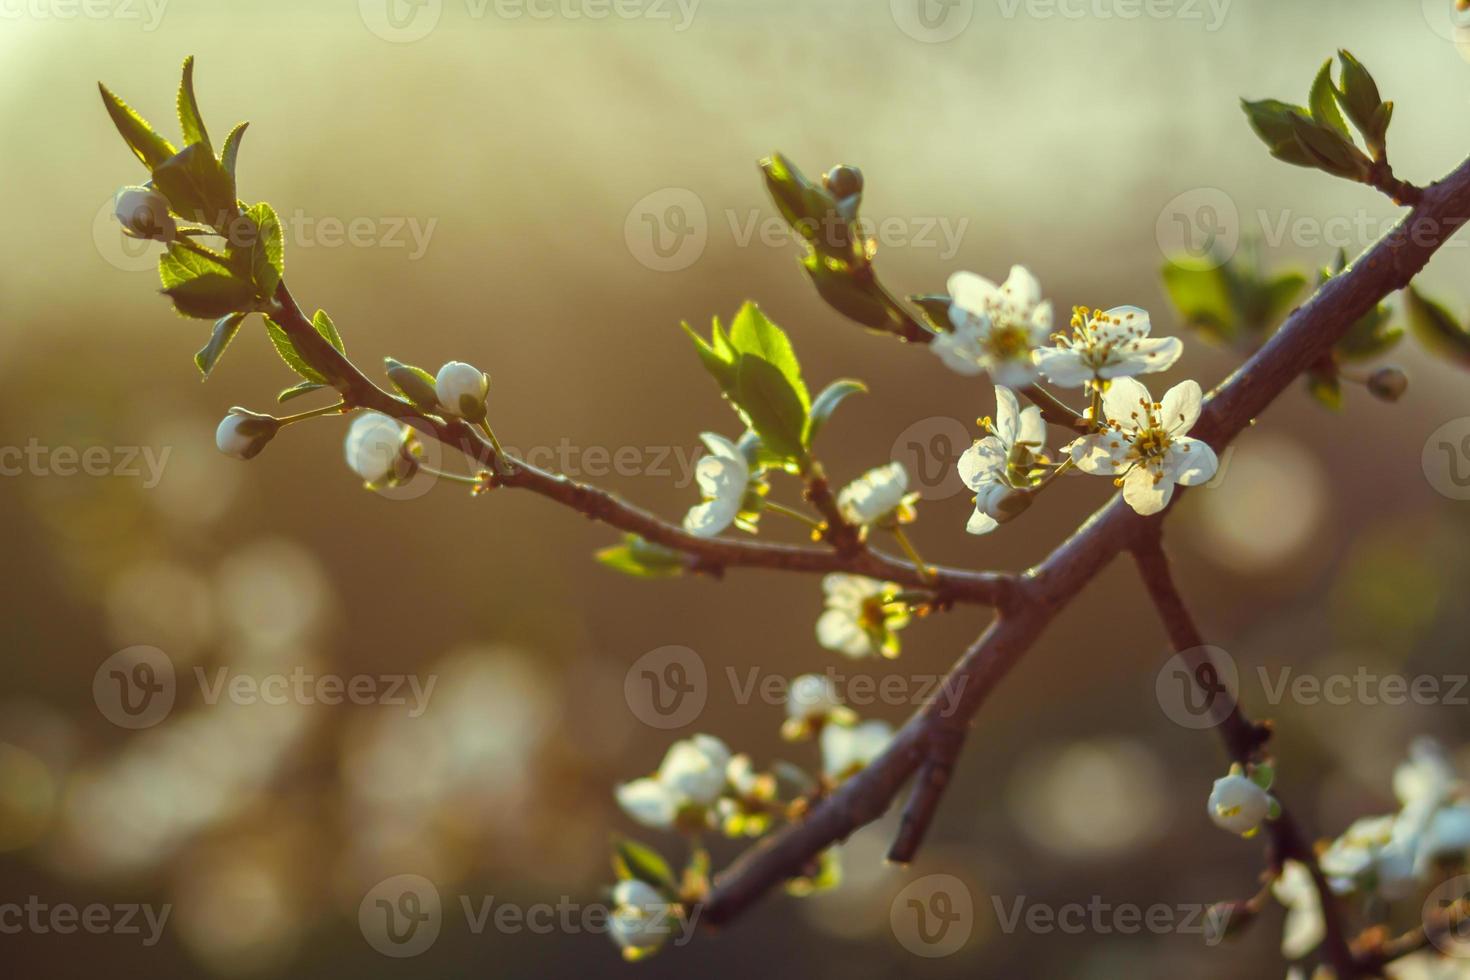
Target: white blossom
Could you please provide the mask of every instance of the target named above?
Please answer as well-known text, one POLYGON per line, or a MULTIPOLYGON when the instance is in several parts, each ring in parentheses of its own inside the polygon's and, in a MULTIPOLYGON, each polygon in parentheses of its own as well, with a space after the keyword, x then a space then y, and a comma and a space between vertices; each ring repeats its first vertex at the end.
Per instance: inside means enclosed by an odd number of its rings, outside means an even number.
POLYGON ((1039 408, 1033 405, 1021 411, 1015 393, 1002 386, 996 386, 996 417, 987 436, 977 441, 960 456, 957 467, 961 479, 976 495, 976 507, 967 524, 967 532, 978 535, 990 532, 1025 509, 1028 499, 1024 494, 1032 485, 1031 470, 1045 455, 1046 427, 1039 408))
POLYGON ((731 755, 725 744, 713 736, 700 734, 674 743, 667 752, 656 774, 621 785, 616 790, 617 801, 630 817, 647 826, 663 829, 672 827, 682 811, 689 809, 706 810, 714 805, 726 788, 731 755))
POLYGON ((614 941, 624 952, 626 959, 637 959, 655 952, 669 937, 675 929, 677 906, 651 885, 636 879, 620 881, 613 889, 613 908, 609 917, 609 931, 614 941))
MULTIPOLYGON (((874 523, 896 511, 906 510, 912 501, 906 495, 908 480, 906 471, 900 462, 892 462, 884 466, 872 469, 842 489, 837 496, 838 507, 844 518, 852 524, 865 525, 874 523)), ((899 513, 900 521, 908 515, 899 513)))
POLYGON ((1150 320, 1147 312, 1135 306, 1124 306, 1095 312, 1079 307, 1073 314, 1071 335, 1056 335, 1056 345, 1037 350, 1035 361, 1039 370, 1051 383, 1064 387, 1078 387, 1089 381, 1110 379, 1166 370, 1177 361, 1183 350, 1183 344, 1177 337, 1149 338, 1150 320))
POLYGON ((1309 870, 1300 862, 1292 860, 1284 863, 1280 874, 1272 885, 1273 896, 1287 908, 1281 942, 1281 952, 1286 958, 1294 960, 1305 956, 1318 946, 1325 937, 1325 922, 1319 896, 1309 870))
POLYGON ((1252 836, 1271 813, 1273 800, 1267 791, 1243 773, 1233 772, 1214 782, 1207 806, 1210 817, 1221 828, 1245 836, 1252 836))
POLYGON ((1406 826, 1395 814, 1358 819, 1320 855, 1319 866, 1331 880, 1335 891, 1346 892, 1362 888, 1373 891, 1390 901, 1411 895, 1416 887, 1415 858, 1418 847, 1416 836, 1406 833, 1406 826))
POLYGON ((885 750, 894 735, 890 725, 880 720, 871 720, 850 726, 830 725, 824 728, 819 739, 825 775, 839 781, 862 769, 885 750))
POLYGON ((152 187, 128 186, 120 189, 114 197, 114 214, 128 237, 169 242, 177 238, 177 224, 172 214, 166 197, 152 187))
POLYGON ((440 405, 448 415, 461 418, 471 422, 482 422, 486 416, 486 400, 489 388, 489 376, 472 365, 459 361, 451 361, 442 366, 435 378, 435 390, 440 405))
POLYGON ((899 655, 900 642, 896 632, 908 624, 909 616, 906 607, 888 600, 900 589, 895 584, 843 573, 830 573, 823 580, 826 608, 816 624, 817 641, 824 647, 853 658, 879 655, 890 658, 899 655))
POLYGON ((222 420, 216 430, 217 447, 221 453, 243 460, 249 460, 259 453, 274 436, 280 427, 279 420, 271 416, 254 413, 236 406, 222 420))
POLYGON ((1206 483, 1214 476, 1219 462, 1211 446, 1187 435, 1200 415, 1202 396, 1200 386, 1190 379, 1171 388, 1160 402, 1154 402, 1144 385, 1131 378, 1119 378, 1111 382, 1102 399, 1105 422, 1105 430, 1079 438, 1070 445, 1073 460, 1084 473, 1112 476, 1123 489, 1125 501, 1139 514, 1148 515, 1163 511, 1172 497, 1175 485, 1190 486, 1206 483))
POLYGON ((701 537, 713 537, 729 527, 740 513, 750 482, 750 467, 744 455, 735 444, 715 433, 703 433, 701 438, 709 452, 696 465, 695 476, 703 501, 688 511, 682 523, 686 531, 701 537))
POLYGON ((842 703, 832 679, 827 675, 806 674, 796 678, 790 683, 787 693, 786 707, 788 718, 797 721, 808 721, 824 718, 840 707, 842 703))
POLYGON ((1033 353, 1047 340, 1052 328, 1052 306, 1042 299, 1040 284, 1027 269, 1014 265, 1005 283, 1000 286, 976 274, 963 272, 950 276, 947 286, 951 299, 949 314, 953 329, 936 337, 930 346, 946 365, 960 374, 973 375, 988 372, 996 383, 1019 388, 1038 380, 1033 353))
POLYGON ((378 412, 368 411, 358 416, 350 427, 344 443, 345 458, 349 467, 372 488, 410 476, 415 465, 408 450, 412 437, 412 430, 396 420, 378 412))

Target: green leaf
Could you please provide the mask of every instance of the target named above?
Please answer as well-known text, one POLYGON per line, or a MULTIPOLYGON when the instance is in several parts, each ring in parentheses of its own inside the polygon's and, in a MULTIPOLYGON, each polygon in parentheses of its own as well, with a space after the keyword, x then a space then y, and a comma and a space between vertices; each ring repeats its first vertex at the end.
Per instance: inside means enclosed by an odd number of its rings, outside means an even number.
POLYGON ((173 210, 188 220, 199 222, 219 230, 225 229, 236 208, 234 180, 206 144, 197 142, 187 146, 154 168, 153 173, 154 184, 168 199, 173 210))
POLYGON ((304 381, 281 391, 277 397, 278 403, 283 403, 309 393, 327 388, 324 384, 308 381, 304 381))
POLYGON ((862 382, 849 379, 843 379, 831 383, 819 393, 812 403, 803 444, 809 449, 819 433, 838 406, 850 395, 858 393, 866 393, 868 389, 862 382))
POLYGON ((1371 73, 1347 50, 1339 50, 1341 68, 1341 103, 1348 116, 1370 146, 1380 147, 1386 134, 1388 118, 1391 113, 1391 104, 1384 103, 1371 73), (1390 106, 1389 112, 1380 112, 1386 104, 1390 106))
POLYGON ((1330 174, 1352 180, 1362 180, 1366 175, 1371 164, 1349 139, 1330 128, 1298 116, 1292 116, 1291 122, 1297 142, 1316 167, 1330 174))
POLYGON ((340 353, 345 354, 345 346, 331 319, 324 310, 318 309, 315 314, 312 321, 313 325, 319 334, 335 349, 340 353))
POLYGON ((679 552, 648 542, 634 534, 627 534, 621 544, 601 549, 594 554, 598 562, 614 570, 639 578, 662 578, 680 575, 686 569, 686 562, 679 552))
POLYGON ((713 328, 713 341, 706 341, 686 322, 681 323, 682 328, 694 343, 702 364, 715 379, 723 392, 734 398, 736 375, 733 352, 725 338, 717 318, 713 328))
POLYGON ((755 303, 747 301, 737 313, 731 325, 728 344, 740 355, 754 355, 774 365, 784 376, 798 396, 804 412, 810 407, 811 401, 792 344, 784 331, 767 318, 755 303))
POLYGON ((615 839, 614 868, 620 880, 637 879, 669 893, 677 892, 677 883, 671 867, 658 853, 645 845, 626 838, 615 839))
POLYGON ((1323 406, 1334 411, 1340 411, 1343 403, 1340 379, 1335 371, 1312 370, 1307 373, 1306 378, 1309 394, 1323 406))
POLYGON ((818 249, 828 244, 822 230, 836 213, 836 200, 824 188, 807 179, 796 166, 780 153, 775 153, 759 162, 770 195, 778 210, 789 225, 818 249))
POLYGON ((203 254, 178 243, 171 243, 159 259, 159 272, 162 285, 167 289, 207 274, 233 276, 227 257, 216 253, 203 254))
POLYGON ((319 384, 327 384, 325 377, 311 366, 298 352, 285 329, 268 316, 265 320, 269 337, 278 354, 289 368, 305 380, 319 384))
POLYGON ((282 228, 274 211, 269 204, 260 203, 246 209, 243 220, 232 225, 231 260, 241 272, 249 275, 256 285, 262 298, 271 298, 284 273, 284 252, 282 228))
POLYGON ((193 82, 194 58, 192 54, 184 59, 181 81, 176 101, 184 144, 202 143, 208 148, 209 138, 197 102, 193 82))
POLYGON ((240 326, 247 317, 248 313, 236 312, 220 318, 215 324, 210 340, 195 356, 194 360, 204 378, 208 378, 215 365, 237 333, 240 326))
POLYGON ((106 108, 120 134, 142 163, 152 170, 165 162, 177 152, 171 143, 156 133, 148 123, 134 110, 99 82, 99 89, 106 108))
POLYGON ((252 311, 256 297, 252 285, 227 274, 207 273, 179 283, 163 290, 173 301, 177 311, 184 316, 203 319, 217 319, 236 312, 252 311))
POLYGON ((893 310, 876 280, 870 276, 864 277, 855 276, 850 266, 843 261, 813 252, 802 258, 801 263, 822 299, 835 310, 844 316, 871 329, 889 331, 896 326, 893 310))
POLYGON ((1257 284, 1244 303, 1244 320, 1263 332, 1273 331, 1296 305, 1296 301, 1307 281, 1307 277, 1299 272, 1287 272, 1257 284))
POLYGON ((241 141, 249 122, 241 122, 234 127, 227 136, 220 154, 221 165, 234 181, 237 177, 237 158, 241 141))
POLYGON ((393 358, 389 357, 385 359, 386 372, 391 382, 399 393, 418 409, 428 413, 442 413, 443 409, 438 400, 435 378, 423 369, 400 362, 393 358))
POLYGON ((1347 125, 1337 104, 1337 92, 1332 80, 1331 71, 1334 62, 1329 58, 1322 65, 1310 89, 1309 102, 1313 118, 1317 123, 1330 129, 1346 139, 1351 139, 1347 125))
POLYGON ((953 326, 949 313, 953 298, 946 294, 931 294, 929 295, 912 295, 908 297, 909 301, 920 309, 926 326, 936 333, 945 333, 952 330, 953 326))
POLYGON ((1470 365, 1470 334, 1443 305, 1425 296, 1412 286, 1405 289, 1405 311, 1410 329, 1421 342, 1432 351, 1465 365, 1470 365))
POLYGON ((802 439, 806 426, 807 411, 789 380, 779 368, 759 356, 748 354, 741 356, 737 364, 737 390, 736 403, 767 448, 777 455, 799 461, 805 458, 802 439))
POLYGON ((786 891, 795 897, 805 897, 833 889, 839 886, 842 880, 841 866, 838 854, 835 848, 829 848, 819 854, 815 861, 815 867, 810 874, 793 878, 786 883, 786 891))
POLYGON ((1238 326, 1230 286, 1223 266, 1181 259, 1166 263, 1162 271, 1165 288, 1176 309, 1189 325, 1223 343, 1231 342, 1236 337, 1238 326))

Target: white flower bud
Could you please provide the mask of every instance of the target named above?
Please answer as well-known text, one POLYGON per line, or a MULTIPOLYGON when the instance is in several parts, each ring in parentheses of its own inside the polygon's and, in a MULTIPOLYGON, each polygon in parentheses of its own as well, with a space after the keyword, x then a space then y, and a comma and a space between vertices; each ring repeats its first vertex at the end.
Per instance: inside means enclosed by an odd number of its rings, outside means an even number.
POLYGON ((177 224, 170 211, 167 199, 159 192, 149 187, 137 186, 127 186, 118 191, 114 200, 115 216, 122 226, 125 234, 135 238, 171 241, 177 237, 177 224))
POLYGON ((908 480, 906 472, 901 463, 893 462, 887 465, 870 470, 840 491, 837 500, 840 511, 845 519, 853 524, 868 525, 887 515, 904 503, 908 480))
POLYGON ((1017 490, 1002 483, 995 482, 985 484, 977 491, 976 502, 976 509, 999 523, 1004 523, 1011 520, 1026 510, 1032 502, 1032 495, 1028 492, 1017 490))
POLYGON ((442 366, 435 379, 436 393, 441 406, 448 414, 473 422, 483 421, 486 415, 485 401, 488 394, 489 380, 487 375, 471 365, 458 361, 451 361, 442 366))
POLYGON ((807 721, 823 719, 841 706, 841 702, 831 677, 808 674, 795 678, 791 683, 788 691, 786 705, 788 718, 797 721, 807 721))
POLYGON ((613 889, 613 909, 609 919, 609 930, 613 939, 624 952, 625 958, 634 959, 648 955, 657 950, 677 928, 676 906, 651 885, 636 879, 620 881, 613 889))
POLYGON ((669 750, 658 772, 657 780, 680 800, 694 806, 705 807, 712 806, 726 787, 726 774, 731 755, 723 742, 709 735, 697 735, 693 739, 676 742, 669 750))
POLYGON ((344 443, 345 457, 350 468, 370 486, 377 486, 391 480, 401 480, 412 474, 416 464, 405 451, 405 444, 412 431, 397 421, 379 412, 366 412, 358 417, 351 425, 344 443))
POLYGON ((1242 835, 1252 834, 1268 816, 1272 808, 1271 796, 1254 781, 1242 774, 1233 773, 1215 781, 1208 802, 1208 811, 1211 818, 1221 828, 1242 835))
POLYGON ((271 416, 254 413, 235 406, 222 420, 216 430, 216 444, 221 453, 243 460, 249 460, 259 453, 274 436, 280 427, 278 420, 271 416))
POLYGON ((842 780, 862 769, 886 749, 893 736, 893 730, 887 723, 880 720, 871 720, 854 726, 830 725, 821 730, 820 745, 825 775, 835 780, 842 780))

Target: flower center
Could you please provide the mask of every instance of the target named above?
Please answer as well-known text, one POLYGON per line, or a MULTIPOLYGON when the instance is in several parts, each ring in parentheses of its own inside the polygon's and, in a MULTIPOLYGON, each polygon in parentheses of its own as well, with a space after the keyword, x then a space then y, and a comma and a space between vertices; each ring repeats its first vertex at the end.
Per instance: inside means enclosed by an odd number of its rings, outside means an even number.
POLYGON ((1009 360, 1018 358, 1029 353, 1030 347, 1029 331, 1021 324, 1014 322, 1003 322, 994 326, 987 337, 985 346, 990 354, 1000 360, 1009 360))
POLYGON ((883 597, 879 595, 864 599, 861 605, 858 620, 860 626, 867 632, 871 634, 881 634, 886 626, 886 617, 883 597))
POLYGON ((1133 453, 1146 463, 1161 459, 1168 453, 1171 443, 1168 433, 1157 427, 1150 427, 1140 431, 1135 438, 1133 445, 1133 453))

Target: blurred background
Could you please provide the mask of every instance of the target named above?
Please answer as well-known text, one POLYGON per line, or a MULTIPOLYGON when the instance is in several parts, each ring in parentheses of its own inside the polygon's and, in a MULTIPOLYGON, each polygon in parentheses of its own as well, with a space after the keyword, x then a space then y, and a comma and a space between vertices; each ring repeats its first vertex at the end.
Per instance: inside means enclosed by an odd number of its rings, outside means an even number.
MULTIPOLYGON (((940 292, 949 273, 1029 266, 1057 307, 1144 305, 1160 333, 1185 332, 1159 284, 1164 258, 1217 231, 1227 247, 1256 238, 1267 267, 1309 270, 1366 247, 1398 212, 1375 192, 1272 161, 1244 123, 1237 98, 1303 98, 1318 64, 1341 46, 1360 56, 1397 107, 1389 145, 1401 176, 1423 183, 1448 172, 1470 149, 1470 68, 1450 38, 1448 2, 960 0, 954 4, 766 0, 351 3, 18 0, 0 5, 0 165, 11 232, 0 237, 0 446, 6 447, 0 707, 0 903, 170 909, 161 930, 0 930, 0 954, 19 977, 141 972, 156 976, 750 976, 1240 977, 1279 974, 1277 909, 1229 948, 1209 949, 1190 931, 1008 928, 1003 912, 1022 905, 1197 906, 1254 892, 1261 848, 1212 828, 1203 803, 1223 760, 1214 736, 1178 726, 1154 692, 1167 646, 1126 563, 1111 568, 1049 631, 982 713, 928 846, 911 870, 884 866, 891 816, 844 847, 844 887, 806 900, 776 896, 722 934, 629 966, 598 930, 477 927, 465 905, 591 907, 606 900, 609 833, 631 833, 678 859, 679 841, 634 827, 611 802, 616 783, 653 771, 672 738, 709 731, 756 758, 816 765, 815 749, 779 740, 782 704, 746 694, 746 679, 832 670, 918 686, 944 671, 987 620, 965 608, 910 625, 899 662, 844 662, 815 643, 819 580, 740 571, 715 580, 633 581, 590 559, 618 536, 534 496, 422 484, 392 498, 364 492, 341 460, 341 419, 294 426, 248 465, 218 454, 212 428, 231 404, 268 412, 291 377, 253 319, 206 385, 190 362, 209 325, 176 317, 157 293, 156 246, 123 242, 110 215, 114 189, 143 179, 96 97, 100 78, 171 138, 179 62, 196 54, 198 96, 215 138, 245 118, 240 196, 272 203, 286 226, 287 277, 303 306, 329 310, 357 363, 471 361, 492 373, 491 417, 504 443, 675 519, 698 499, 689 474, 702 430, 737 435, 735 419, 678 330, 755 300, 791 333, 813 385, 852 375, 871 385, 828 428, 822 456, 838 481, 901 458, 925 496, 913 535, 929 560, 1014 571, 1039 560, 1107 496, 1101 480, 1065 480, 1023 518, 982 539, 963 534, 970 499, 944 468, 994 407, 989 385, 842 320, 814 295, 764 193, 755 161, 778 148, 813 176, 841 161, 863 168, 884 279, 899 293, 940 292), (378 883, 406 873, 432 881, 444 906, 438 939, 411 960, 381 955, 360 927, 359 906, 378 883), (922 959, 897 938, 889 914, 902 888, 935 872, 957 876, 975 904, 964 943, 947 956, 922 959), (623 692, 630 666, 668 645, 690 648, 707 670, 705 706, 675 731, 644 724, 623 692), (250 683, 292 677, 365 680, 362 697, 249 697, 250 683), (115 674, 174 679, 172 703, 145 719, 118 710, 115 674)), ((1431 433, 1470 417, 1464 373, 1409 341, 1389 355, 1412 376, 1405 399, 1386 405, 1351 383, 1336 414, 1293 388, 1239 441, 1215 487, 1188 494, 1171 521, 1170 546, 1205 633, 1234 659, 1248 709, 1277 721, 1281 792, 1321 837, 1393 805, 1388 778, 1414 734, 1432 733, 1457 752, 1469 733, 1463 677, 1470 503, 1432 465, 1431 433), (1283 676, 1437 678, 1425 704, 1281 696, 1283 676)), ((1463 237, 1438 256, 1421 281, 1460 315, 1469 307, 1463 237)), ((1170 378, 1218 384, 1241 357, 1191 335, 1170 378)), ((913 706, 894 702, 858 709, 898 724, 913 706)), ((771 517, 765 534, 801 540, 771 517)))

